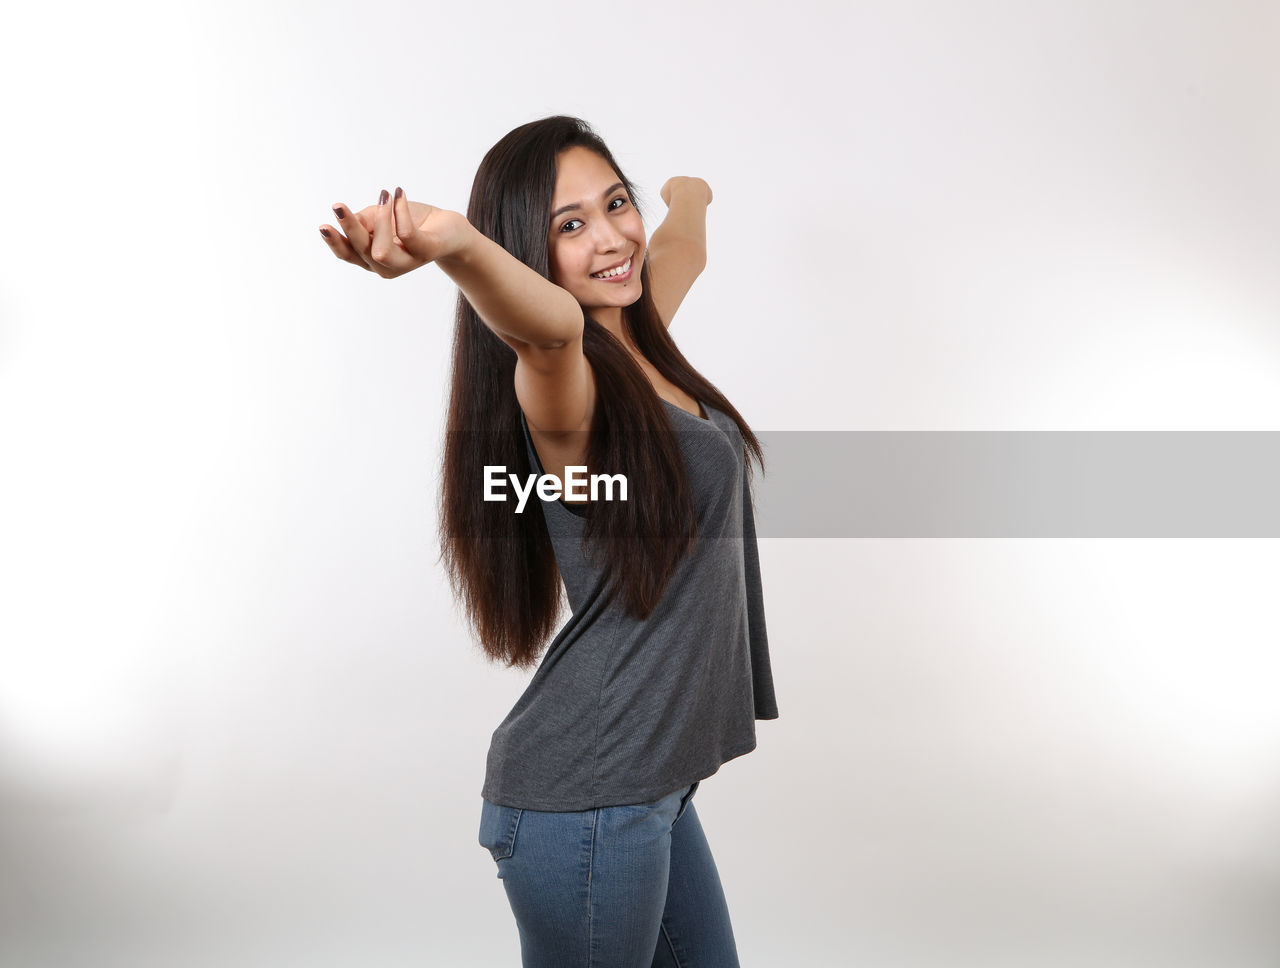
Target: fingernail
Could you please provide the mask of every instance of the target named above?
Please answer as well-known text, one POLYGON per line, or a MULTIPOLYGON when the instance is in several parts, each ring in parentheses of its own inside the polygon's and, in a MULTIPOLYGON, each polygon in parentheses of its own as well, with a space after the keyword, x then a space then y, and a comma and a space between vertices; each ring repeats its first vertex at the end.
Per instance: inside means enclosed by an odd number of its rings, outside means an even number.
POLYGON ((386 189, 382 189, 379 200, 379 205, 385 205, 388 200, 390 196, 386 189))
POLYGON ((329 230, 322 226, 319 230, 322 235, 325 239, 330 239, 331 237, 329 230))
POLYGON ((332 206, 337 218, 341 220, 345 218, 345 214, 343 208, 340 205, 332 206))
POLYGON ((398 201, 403 195, 402 188, 398 186, 395 191, 395 199, 398 201))

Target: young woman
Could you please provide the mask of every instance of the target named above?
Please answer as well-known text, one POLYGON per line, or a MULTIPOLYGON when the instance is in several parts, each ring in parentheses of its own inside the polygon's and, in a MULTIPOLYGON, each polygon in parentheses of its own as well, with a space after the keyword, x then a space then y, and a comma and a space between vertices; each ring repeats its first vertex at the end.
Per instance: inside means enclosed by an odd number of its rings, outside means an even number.
POLYGON ((480 841, 493 855, 517 922, 525 966, 721 968, 738 964, 728 912, 714 862, 691 800, 700 780, 755 747, 755 720, 776 718, 749 483, 751 456, 761 462, 760 444, 738 412, 681 354, 666 329, 705 263, 705 215, 712 193, 702 178, 672 178, 661 189, 669 215, 647 240, 634 189, 601 139, 579 118, 551 117, 517 127, 489 150, 477 171, 466 215, 409 201, 400 190, 358 213, 333 206, 345 234, 328 224, 320 230, 337 257, 390 278, 434 262, 459 285, 441 503, 442 558, 486 654, 513 666, 538 666, 524 694, 492 737, 482 798, 480 841), (627 479, 626 498, 572 494, 527 502, 486 500, 486 468, 501 467, 521 482, 544 473, 562 480, 573 465, 627 479), (562 581, 572 614, 550 643, 559 614, 562 581))

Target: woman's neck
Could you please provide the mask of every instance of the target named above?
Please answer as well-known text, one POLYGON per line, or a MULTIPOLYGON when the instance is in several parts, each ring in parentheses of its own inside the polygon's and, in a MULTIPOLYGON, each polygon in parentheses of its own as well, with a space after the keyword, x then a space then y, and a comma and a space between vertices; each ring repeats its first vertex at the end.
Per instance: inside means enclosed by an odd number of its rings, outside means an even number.
POLYGON ((624 324, 621 307, 606 307, 589 312, 594 320, 607 329, 625 348, 638 355, 639 350, 631 340, 624 324))

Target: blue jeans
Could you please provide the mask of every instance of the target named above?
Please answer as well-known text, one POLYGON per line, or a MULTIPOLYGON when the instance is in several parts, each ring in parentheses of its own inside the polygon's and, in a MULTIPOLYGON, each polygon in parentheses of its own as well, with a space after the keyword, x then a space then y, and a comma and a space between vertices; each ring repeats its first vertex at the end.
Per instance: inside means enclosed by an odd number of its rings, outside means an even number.
POLYGON ((494 857, 518 926, 524 968, 739 968, 729 915, 716 867, 691 800, 698 782, 651 803, 597 808, 580 812, 547 812, 501 806, 483 800, 479 841, 494 857))

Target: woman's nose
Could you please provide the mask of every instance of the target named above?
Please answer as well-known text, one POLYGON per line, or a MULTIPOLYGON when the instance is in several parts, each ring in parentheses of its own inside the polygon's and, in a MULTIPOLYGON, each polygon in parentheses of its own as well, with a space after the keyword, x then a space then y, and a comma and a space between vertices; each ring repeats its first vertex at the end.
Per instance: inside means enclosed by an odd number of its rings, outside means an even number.
POLYGON ((601 250, 606 251, 617 249, 625 246, 625 238, 611 223, 603 222, 598 226, 595 236, 597 245, 601 250))

